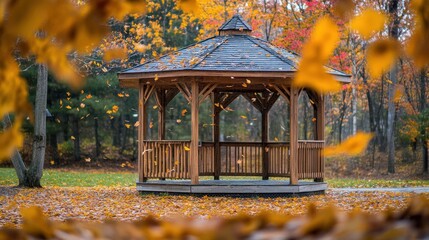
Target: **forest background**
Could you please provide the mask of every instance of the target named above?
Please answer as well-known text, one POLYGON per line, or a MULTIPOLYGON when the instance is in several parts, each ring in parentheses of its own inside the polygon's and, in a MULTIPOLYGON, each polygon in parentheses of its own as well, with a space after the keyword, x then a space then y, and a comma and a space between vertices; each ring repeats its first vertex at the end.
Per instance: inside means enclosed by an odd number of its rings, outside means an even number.
MULTIPOLYGON (((359 131, 372 132, 374 136, 365 155, 359 157, 328 160, 328 174, 373 174, 403 172, 409 176, 428 172, 429 111, 428 106, 428 68, 418 68, 408 57, 401 57, 395 68, 397 79, 392 79, 390 71, 377 78, 371 77, 366 66, 368 47, 376 38, 391 35, 391 25, 386 25, 385 29, 372 38, 364 39, 351 32, 346 21, 335 17, 333 2, 328 0, 253 0, 249 1, 231 0, 199 0, 199 14, 184 13, 175 0, 155 0, 148 3, 145 15, 128 15, 123 21, 109 20, 112 31, 90 55, 72 58, 86 78, 86 85, 81 91, 75 91, 58 82, 54 75, 48 76, 48 120, 47 127, 48 143, 46 167, 82 166, 133 169, 137 154, 137 115, 138 91, 120 88, 116 73, 122 70, 217 34, 217 28, 235 14, 241 14, 253 27, 252 35, 297 53, 301 53, 302 47, 308 38, 315 23, 323 15, 333 16, 340 29, 341 41, 329 63, 332 67, 352 75, 352 83, 342 87, 341 91, 326 95, 326 119, 325 132, 327 145, 338 144, 359 131), (388 136, 391 131, 394 137, 394 161, 388 161, 388 136), (394 107, 394 119, 389 119, 389 105, 394 107), (110 52, 113 56, 107 54, 109 49, 122 49, 119 53, 110 52), (389 96, 389 89, 394 89, 393 96, 389 96), (112 60, 122 54, 122 60, 112 60), (389 121, 394 125, 389 129, 389 121)), ((261 116, 245 99, 239 98, 221 114, 221 141, 260 141, 261 116)), ((190 107, 180 94, 167 106, 166 123, 166 139, 190 139, 190 107)), ((270 141, 288 141, 288 109, 285 101, 277 101, 270 113, 270 141)), ((408 0, 396 1, 398 6, 389 19, 394 21, 398 30, 395 37, 406 46, 414 26, 408 0)), ((313 116, 311 103, 306 95, 301 95, 299 109, 299 139, 312 139, 313 116)), ((21 71, 29 86, 30 101, 34 103, 37 82, 38 66, 33 58, 19 59, 21 71)), ((207 100, 200 109, 200 140, 211 141, 212 115, 207 100)), ((369 7, 388 13, 393 1, 381 0, 358 1, 355 12, 359 12, 369 7)), ((31 159, 33 136, 33 125, 27 119, 23 126, 25 133, 25 146, 20 150, 24 160, 31 159)), ((149 99, 148 139, 157 138, 157 107, 154 99, 149 99)))

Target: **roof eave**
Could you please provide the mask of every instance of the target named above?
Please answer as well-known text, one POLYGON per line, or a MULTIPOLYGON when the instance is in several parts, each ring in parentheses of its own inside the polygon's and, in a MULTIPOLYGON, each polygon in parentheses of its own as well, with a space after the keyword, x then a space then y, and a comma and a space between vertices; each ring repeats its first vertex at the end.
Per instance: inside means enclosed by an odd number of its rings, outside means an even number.
MULTIPOLYGON (((250 78, 254 77, 263 78, 261 77, 270 78, 290 78, 295 75, 295 71, 237 71, 201 70, 183 69, 185 70, 176 70, 157 72, 146 72, 124 73, 118 73, 118 80, 141 79, 154 79, 155 77, 160 78, 190 77, 228 77, 239 78, 246 77, 250 78)), ((332 74, 336 80, 344 84, 347 84, 351 82, 351 76, 349 75, 332 74)))

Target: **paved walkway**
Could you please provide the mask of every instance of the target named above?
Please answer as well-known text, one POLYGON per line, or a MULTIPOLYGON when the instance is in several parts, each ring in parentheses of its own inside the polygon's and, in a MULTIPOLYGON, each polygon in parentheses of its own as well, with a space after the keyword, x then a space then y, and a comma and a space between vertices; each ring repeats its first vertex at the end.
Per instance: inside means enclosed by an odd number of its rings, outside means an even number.
POLYGON ((429 193, 429 187, 406 187, 402 188, 329 188, 329 190, 335 191, 354 192, 373 192, 377 191, 386 192, 404 192, 423 193, 429 193))

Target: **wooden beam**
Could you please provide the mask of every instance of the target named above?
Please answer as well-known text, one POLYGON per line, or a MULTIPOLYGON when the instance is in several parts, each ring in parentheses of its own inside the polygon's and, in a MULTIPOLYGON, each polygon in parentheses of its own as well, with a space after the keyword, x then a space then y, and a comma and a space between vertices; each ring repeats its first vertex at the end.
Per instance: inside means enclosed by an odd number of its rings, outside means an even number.
POLYGON ((215 88, 216 88, 217 84, 207 84, 203 90, 202 89, 201 94, 199 100, 199 104, 203 104, 201 103, 212 93, 215 88))
POLYGON ((157 89, 155 92, 155 95, 158 107, 158 140, 164 140, 165 138, 165 113, 166 109, 165 90, 161 90, 157 89))
POLYGON ((180 83, 176 83, 176 87, 178 88, 185 98, 190 104, 191 101, 191 91, 190 93, 189 89, 186 84, 180 83))
POLYGON ((199 114, 199 91, 198 82, 193 78, 191 89, 191 127, 191 137, 190 164, 191 170, 190 168, 191 182, 193 184, 198 184, 199 182, 198 156, 198 152, 199 128, 199 124, 198 120, 199 114))
POLYGON ((221 97, 220 98, 220 103, 219 101, 220 106, 218 107, 222 108, 225 108, 229 106, 239 95, 240 97, 240 93, 223 93, 221 97))
POLYGON ((297 88, 291 86, 290 93, 290 184, 294 185, 298 184, 298 99, 299 93, 297 88))
MULTIPOLYGON (((325 126, 325 114, 324 97, 322 94, 320 97, 319 95, 319 100, 316 104, 317 108, 316 113, 316 134, 317 140, 324 140, 325 136, 324 132, 325 126)), ((322 169, 322 173, 324 176, 324 157, 322 153, 320 157, 321 158, 322 164, 321 163, 322 169)), ((324 178, 322 177, 314 179, 315 182, 323 182, 324 178)))
POLYGON ((262 102, 259 94, 251 93, 246 93, 241 95, 253 106, 258 110, 261 112, 263 112, 264 108, 263 102, 262 102))
POLYGON ((268 115, 269 111, 267 109, 263 109, 262 114, 262 147, 263 151, 262 158, 263 156, 262 167, 262 179, 264 180, 268 180, 269 178, 269 170, 268 172, 269 166, 269 161, 268 156, 269 158, 268 152, 269 150, 267 145, 268 141, 268 115))
POLYGON ((276 92, 273 92, 269 97, 266 102, 264 108, 268 110, 266 111, 269 111, 277 100, 279 98, 280 94, 276 92))
POLYGON ((145 151, 143 142, 145 138, 146 132, 146 118, 145 114, 146 110, 145 105, 146 101, 145 100, 145 91, 147 87, 147 86, 141 83, 140 82, 139 90, 139 94, 138 115, 139 124, 138 129, 138 166, 139 178, 139 182, 143 182, 147 181, 145 174, 146 169, 143 155, 145 151))
MULTIPOLYGON (((220 180, 221 165, 221 161, 220 140, 220 125, 219 127, 220 121, 220 114, 222 110, 222 109, 213 105, 213 121, 214 125, 213 130, 214 152, 214 180, 220 180)), ((213 99, 214 103, 218 103, 220 100, 221 93, 214 93, 214 95, 213 99)))
POLYGON ((165 104, 168 105, 168 103, 170 103, 175 96, 179 93, 179 89, 175 88, 174 89, 170 89, 166 90, 165 104))
POLYGON ((286 102, 290 103, 290 93, 286 86, 282 85, 276 86, 278 85, 273 85, 273 87, 277 92, 278 93, 283 97, 286 102))

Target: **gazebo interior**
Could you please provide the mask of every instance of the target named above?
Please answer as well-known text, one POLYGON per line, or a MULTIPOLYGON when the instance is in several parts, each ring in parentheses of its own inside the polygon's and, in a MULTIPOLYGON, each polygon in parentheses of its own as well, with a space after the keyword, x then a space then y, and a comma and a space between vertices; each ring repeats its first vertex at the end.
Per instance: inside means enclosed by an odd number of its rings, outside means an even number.
MULTIPOLYGON (((121 86, 139 89, 138 115, 140 124, 138 130, 138 173, 137 190, 144 192, 190 193, 201 194, 281 194, 323 192, 327 186, 324 182, 324 159, 322 153, 324 145, 324 97, 313 90, 297 88, 292 85, 292 79, 297 68, 299 56, 283 49, 278 48, 263 40, 250 36, 252 29, 241 16, 237 15, 220 26, 218 35, 122 72, 118 74, 121 86), (184 109, 175 109, 183 116, 190 113, 190 131, 182 136, 175 135, 174 128, 183 125, 184 118, 177 120, 169 114, 169 104, 173 101, 184 101, 184 109), (239 116, 246 124, 245 128, 237 128, 238 120, 229 125, 221 124, 224 114, 246 108, 250 115, 239 116), (226 136, 225 129, 234 132, 247 131, 244 136, 253 135, 252 139, 244 141, 236 136, 226 136), (305 114, 299 115, 299 106, 307 107, 305 114), (201 122, 202 114, 209 117, 210 121, 201 122), (280 117, 284 124, 279 128, 280 117), (229 106, 236 100, 234 108, 229 106), (275 104, 276 110, 270 111, 275 104), (152 134, 155 128, 158 134, 152 134), (277 121, 275 126, 269 124, 277 121)), ((337 80, 343 83, 349 83, 349 76, 333 69, 327 68, 327 72, 335 76, 337 80)))

